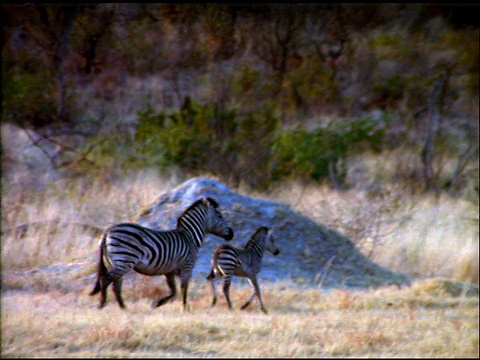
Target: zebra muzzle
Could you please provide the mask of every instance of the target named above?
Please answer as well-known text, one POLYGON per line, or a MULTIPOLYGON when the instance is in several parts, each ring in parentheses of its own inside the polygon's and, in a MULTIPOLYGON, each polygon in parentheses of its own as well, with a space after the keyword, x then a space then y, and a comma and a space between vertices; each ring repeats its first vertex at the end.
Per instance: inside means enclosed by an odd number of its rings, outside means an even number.
POLYGON ((233 239, 234 235, 234 233, 232 229, 230 228, 229 227, 227 233, 223 238, 228 241, 232 239, 233 239))

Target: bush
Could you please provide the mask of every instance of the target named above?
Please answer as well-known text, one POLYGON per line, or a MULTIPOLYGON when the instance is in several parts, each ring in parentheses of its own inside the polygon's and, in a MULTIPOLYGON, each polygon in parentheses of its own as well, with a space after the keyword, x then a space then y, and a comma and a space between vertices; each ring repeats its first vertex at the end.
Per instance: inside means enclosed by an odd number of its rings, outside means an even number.
POLYGON ((157 113, 150 106, 138 112, 138 126, 134 138, 126 137, 107 137, 89 154, 95 164, 118 164, 123 170, 156 167, 165 170, 176 165, 188 175, 201 175, 207 173, 218 176, 237 185, 242 183, 252 188, 265 189, 274 181, 290 177, 301 179, 312 179, 316 181, 328 179, 336 186, 343 186, 347 172, 346 160, 349 155, 380 146, 384 130, 372 118, 342 119, 310 132, 300 125, 289 131, 281 130, 279 121, 274 115, 274 110, 265 108, 259 111, 238 115, 237 109, 225 110, 216 103, 199 104, 187 98, 182 106, 178 111, 168 114, 162 111, 157 113))
POLYGON ((298 179, 311 179, 317 181, 328 179, 336 186, 344 185, 347 169, 347 156, 369 149, 379 147, 383 137, 383 130, 376 121, 368 117, 356 119, 342 119, 310 132, 301 125, 289 131, 282 130, 280 122, 274 115, 274 109, 265 108, 239 116, 237 109, 223 110, 218 103, 199 104, 187 98, 179 110, 168 114, 164 111, 156 112, 149 106, 137 112, 138 124, 134 137, 125 132, 112 132, 105 136, 100 135, 91 141, 97 144, 88 151, 88 166, 90 170, 97 171, 108 167, 122 171, 156 168, 169 171, 173 166, 180 168, 188 176, 211 174, 237 185, 243 184, 255 189, 266 190, 272 182, 291 177, 298 179))
POLYGON ((14 73, 4 74, 2 90, 2 105, 3 121, 15 123, 25 127, 28 123, 35 126, 41 126, 49 122, 55 108, 54 90, 55 86, 52 80, 42 75, 28 73, 14 73))
POLYGON ((309 178, 317 181, 328 177, 335 185, 343 185, 347 171, 345 160, 349 154, 362 152, 366 145, 376 147, 380 145, 383 134, 382 128, 378 127, 376 121, 369 117, 357 119, 343 119, 311 132, 307 131, 302 125, 290 131, 280 131, 277 135, 272 149, 275 166, 272 176, 275 181, 284 177, 291 176, 298 178, 309 178))
POLYGON ((236 127, 236 110, 226 111, 220 110, 218 105, 213 103, 203 105, 193 102, 187 98, 179 111, 168 115, 164 111, 156 114, 149 108, 145 111, 138 111, 139 123, 135 140, 142 155, 149 165, 158 165, 162 166, 176 164, 191 171, 203 170, 204 167, 211 168, 218 162, 219 155, 223 155, 228 149, 236 127))
POLYGON ((135 145, 138 149, 137 154, 144 161, 144 165, 164 166, 176 165, 183 169, 190 174, 209 172, 215 175, 230 177, 232 181, 238 184, 243 181, 254 187, 268 185, 270 178, 269 165, 271 148, 278 121, 273 115, 273 111, 266 109, 239 116, 236 109, 226 110, 217 103, 198 104, 187 98, 179 111, 169 114, 164 112, 156 113, 150 108, 138 112, 139 123, 135 140, 135 145))

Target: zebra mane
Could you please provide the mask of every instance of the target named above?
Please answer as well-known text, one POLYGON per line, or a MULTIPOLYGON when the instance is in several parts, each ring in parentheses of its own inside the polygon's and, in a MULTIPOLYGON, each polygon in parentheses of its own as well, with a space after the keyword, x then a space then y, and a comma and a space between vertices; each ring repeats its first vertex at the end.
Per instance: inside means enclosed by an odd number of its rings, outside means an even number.
POLYGON ((193 203, 181 213, 181 214, 177 219, 177 226, 179 225, 180 221, 186 213, 195 208, 201 204, 205 204, 206 206, 206 201, 207 201, 215 208, 216 208, 220 205, 219 204, 217 201, 210 197, 205 197, 201 196, 203 197, 199 199, 193 203))
POLYGON ((268 235, 268 231, 272 228, 265 226, 260 226, 248 241, 245 245, 244 248, 247 248, 257 241, 257 239, 259 235, 261 232, 266 230, 266 231, 268 235))

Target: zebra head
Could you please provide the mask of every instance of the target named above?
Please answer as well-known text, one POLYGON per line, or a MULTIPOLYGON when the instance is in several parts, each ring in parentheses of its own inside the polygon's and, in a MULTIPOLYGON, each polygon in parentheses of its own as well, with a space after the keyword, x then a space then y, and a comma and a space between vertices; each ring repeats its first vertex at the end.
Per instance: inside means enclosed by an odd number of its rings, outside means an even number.
POLYGON ((207 207, 207 222, 206 231, 211 234, 219 236, 228 241, 234 237, 234 233, 230 225, 219 210, 219 205, 217 201, 210 197, 202 197, 202 201, 207 207))
POLYGON ((245 245, 244 249, 255 249, 261 258, 265 249, 270 252, 274 255, 279 255, 280 251, 276 245, 275 240, 273 234, 273 228, 265 226, 260 226, 248 241, 245 245))
POLYGON ((273 234, 273 230, 272 228, 268 228, 268 234, 266 240, 265 249, 270 252, 275 256, 277 256, 280 252, 279 248, 276 246, 275 241, 273 234))

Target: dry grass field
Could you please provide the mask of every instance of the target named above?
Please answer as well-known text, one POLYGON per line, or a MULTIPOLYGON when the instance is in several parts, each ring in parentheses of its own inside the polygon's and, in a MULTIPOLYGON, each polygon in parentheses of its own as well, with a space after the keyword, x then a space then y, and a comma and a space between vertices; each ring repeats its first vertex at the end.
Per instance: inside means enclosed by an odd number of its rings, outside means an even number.
POLYGON ((191 312, 183 312, 180 299, 157 309, 150 309, 150 301, 165 289, 162 279, 142 278, 123 287, 127 310, 119 310, 109 289, 107 308, 97 310, 98 298, 87 296, 92 287, 98 238, 80 232, 72 223, 86 224, 103 229, 115 222, 134 219, 160 195, 183 181, 173 178, 166 180, 151 172, 144 172, 113 182, 102 179, 58 182, 43 191, 22 191, 4 183, 2 190, 2 232, 22 225, 60 219, 56 227, 30 226, 23 235, 11 234, 2 238, 1 357, 416 357, 479 357, 478 236, 478 207, 460 199, 405 196, 393 189, 375 198, 362 191, 333 192, 327 188, 286 185, 275 193, 252 195, 291 204, 293 208, 316 220, 345 233, 368 255, 381 265, 419 277, 410 287, 355 291, 344 289, 326 289, 284 282, 260 283, 268 315, 261 313, 257 299, 245 312, 238 309, 250 295, 250 287, 234 280, 231 292, 234 310, 229 311, 222 293, 215 308, 210 308, 211 294, 208 282, 195 279, 190 287, 191 312))
POLYGON ((319 289, 302 289, 280 284, 262 286, 264 298, 269 314, 263 315, 256 300, 245 312, 238 309, 240 305, 250 294, 250 288, 235 286, 231 297, 236 309, 229 311, 222 297, 215 308, 210 308, 210 288, 205 284, 193 284, 190 296, 191 312, 183 312, 180 300, 154 310, 150 308, 148 298, 135 298, 131 291, 124 291, 128 309, 122 310, 111 300, 103 311, 96 308, 98 299, 89 297, 87 291, 65 292, 53 290, 41 292, 27 291, 8 291, 2 295, 2 357, 325 357, 478 357, 478 297, 454 296, 446 291, 443 281, 415 282, 411 288, 352 292, 341 290, 323 291, 319 289))

